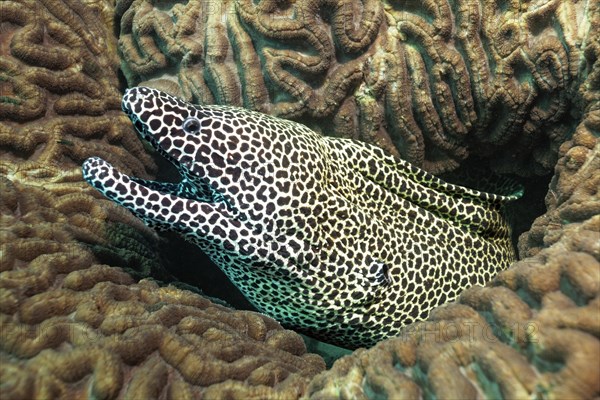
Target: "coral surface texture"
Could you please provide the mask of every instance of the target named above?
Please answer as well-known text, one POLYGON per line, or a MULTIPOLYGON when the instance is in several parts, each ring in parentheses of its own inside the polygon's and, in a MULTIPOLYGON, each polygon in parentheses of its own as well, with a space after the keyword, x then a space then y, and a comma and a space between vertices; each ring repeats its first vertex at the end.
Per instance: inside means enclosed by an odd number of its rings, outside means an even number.
POLYGON ((579 118, 579 79, 585 65, 582 48, 589 40, 590 1, 480 1, 282 0, 238 0, 170 2, 168 7, 158 1, 118 0, 120 29, 119 48, 123 56, 123 69, 131 87, 143 82, 198 102, 233 104, 301 121, 330 135, 358 138, 373 143, 433 173, 452 171, 469 155, 485 157, 496 171, 526 175, 547 174, 554 166, 558 147, 573 130, 579 118))
POLYGON ((600 398, 600 3, 592 0, 462 0, 386 1, 374 0, 0 0, 0 399, 101 398, 359 399, 404 398, 600 398), (151 179, 157 169, 119 105, 125 80, 130 85, 144 83, 196 102, 238 105, 306 123, 325 134, 355 138, 372 143, 433 173, 450 172, 476 158, 497 172, 527 176, 554 174, 545 199, 547 209, 518 240, 520 259, 486 286, 465 290, 456 302, 435 309, 428 320, 408 326, 401 336, 338 359, 328 371, 321 356, 308 353, 301 337, 263 314, 229 309, 195 293, 156 282, 164 276, 158 235, 125 210, 104 199, 83 181, 80 168, 84 159, 98 155, 129 175, 151 179))

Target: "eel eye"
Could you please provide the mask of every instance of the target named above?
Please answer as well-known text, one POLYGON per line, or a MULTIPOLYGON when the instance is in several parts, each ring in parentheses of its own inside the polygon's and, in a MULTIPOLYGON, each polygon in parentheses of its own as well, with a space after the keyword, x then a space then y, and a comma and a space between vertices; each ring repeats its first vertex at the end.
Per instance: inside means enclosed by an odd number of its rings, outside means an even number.
POLYGON ((196 134, 199 132, 200 128, 200 122, 197 118, 191 117, 184 120, 183 125, 183 130, 188 134, 196 134))

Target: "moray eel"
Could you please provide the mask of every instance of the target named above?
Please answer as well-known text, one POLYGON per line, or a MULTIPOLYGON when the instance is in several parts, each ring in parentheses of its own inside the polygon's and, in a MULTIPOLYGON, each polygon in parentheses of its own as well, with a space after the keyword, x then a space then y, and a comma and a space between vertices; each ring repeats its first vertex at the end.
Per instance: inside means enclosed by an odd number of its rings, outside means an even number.
POLYGON ((384 338, 398 335, 407 324, 425 319, 433 308, 453 300, 466 288, 475 284, 483 285, 516 258, 502 209, 503 204, 520 196, 519 190, 508 188, 504 194, 490 194, 447 183, 406 162, 385 154, 380 148, 354 140, 322 136, 301 124, 235 107, 194 105, 154 89, 142 87, 127 90, 121 103, 140 135, 181 172, 181 183, 164 183, 144 180, 125 175, 100 158, 88 158, 82 166, 84 178, 108 198, 130 210, 152 228, 177 232, 206 252, 257 309, 289 327, 346 348, 368 346, 384 338))

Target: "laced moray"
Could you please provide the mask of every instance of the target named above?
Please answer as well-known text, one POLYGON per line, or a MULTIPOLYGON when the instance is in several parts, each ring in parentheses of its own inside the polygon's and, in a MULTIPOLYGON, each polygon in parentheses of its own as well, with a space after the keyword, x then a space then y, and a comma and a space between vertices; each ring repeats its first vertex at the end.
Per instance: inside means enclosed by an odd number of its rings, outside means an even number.
POLYGON ((508 227, 501 206, 521 196, 518 188, 507 187, 504 194, 489 194, 445 182, 401 160, 387 155, 379 148, 353 140, 322 136, 300 124, 232 106, 196 106, 154 89, 141 87, 127 90, 122 105, 142 137, 181 171, 181 183, 162 183, 126 176, 98 157, 90 158, 82 165, 85 179, 108 198, 125 207, 153 228, 175 231, 202 248, 256 308, 291 328, 348 348, 370 345, 386 337, 397 335, 405 325, 427 317, 432 308, 455 299, 461 291, 473 284, 484 284, 515 258, 508 227))

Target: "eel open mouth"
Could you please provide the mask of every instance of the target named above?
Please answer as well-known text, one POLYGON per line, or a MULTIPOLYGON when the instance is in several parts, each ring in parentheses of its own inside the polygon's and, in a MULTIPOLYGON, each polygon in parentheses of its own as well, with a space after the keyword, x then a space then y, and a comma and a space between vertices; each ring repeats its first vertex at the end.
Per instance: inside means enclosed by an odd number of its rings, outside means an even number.
POLYGON ((144 221, 148 226, 162 230, 175 230, 182 234, 195 232, 202 223, 205 217, 216 212, 221 217, 231 219, 238 213, 227 203, 198 192, 193 185, 186 186, 179 183, 159 182, 151 181, 129 176, 119 171, 108 162, 98 157, 92 157, 85 160, 82 166, 83 177, 87 182, 112 201, 126 208, 135 215, 144 221))

